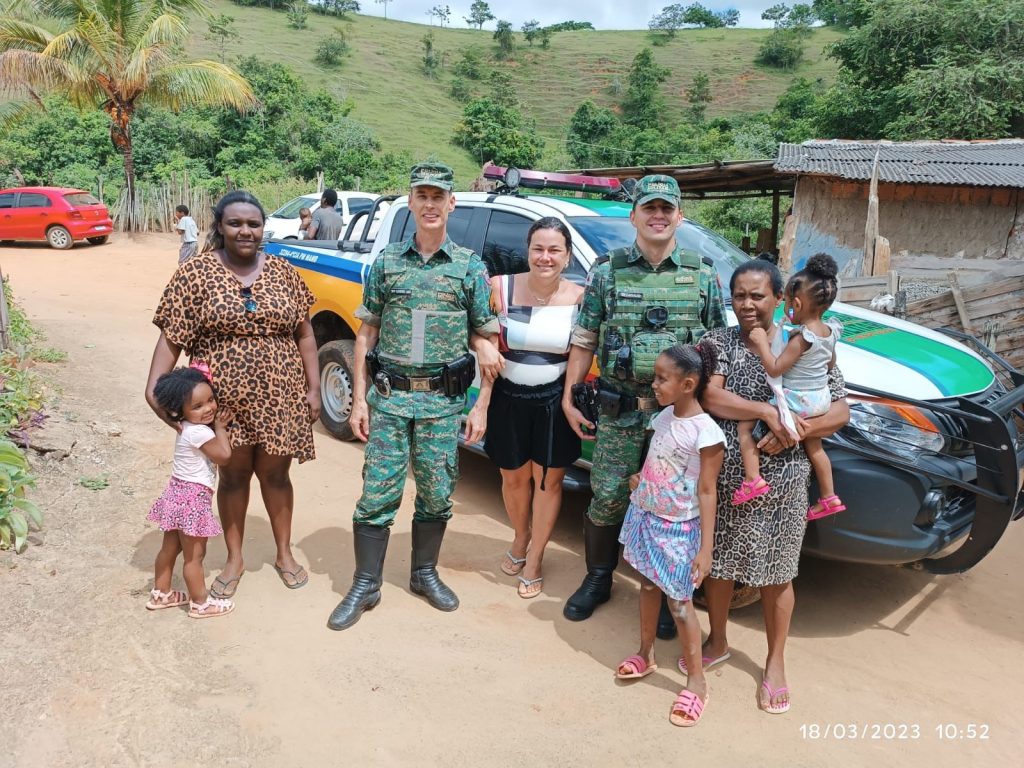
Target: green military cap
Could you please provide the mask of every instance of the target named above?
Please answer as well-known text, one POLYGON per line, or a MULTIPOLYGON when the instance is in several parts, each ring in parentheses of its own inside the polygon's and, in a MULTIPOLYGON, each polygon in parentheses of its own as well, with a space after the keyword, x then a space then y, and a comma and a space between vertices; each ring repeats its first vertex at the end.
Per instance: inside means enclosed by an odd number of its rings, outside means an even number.
POLYGON ((410 179, 410 185, 413 189, 418 186, 431 186, 440 188, 450 192, 454 189, 454 178, 453 170, 445 164, 434 162, 416 164, 411 170, 410 179))
POLYGON ((649 175, 644 177, 638 182, 634 196, 634 204, 638 206, 656 199, 662 199, 680 208, 681 194, 678 184, 673 177, 665 175, 649 175))

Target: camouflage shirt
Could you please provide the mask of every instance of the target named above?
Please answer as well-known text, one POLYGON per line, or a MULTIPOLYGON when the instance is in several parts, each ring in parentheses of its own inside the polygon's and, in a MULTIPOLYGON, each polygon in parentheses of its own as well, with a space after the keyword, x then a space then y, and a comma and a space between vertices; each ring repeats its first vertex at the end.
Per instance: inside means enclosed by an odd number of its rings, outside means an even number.
MULTIPOLYGON (((600 328, 610 315, 609 308, 612 300, 613 284, 610 262, 606 258, 594 265, 589 273, 581 307, 570 343, 593 352, 597 349, 600 328)), ((705 330, 726 327, 725 311, 721 288, 716 270, 702 260, 700 272, 700 318, 705 330)), ((626 270, 662 271, 680 266, 682 249, 678 244, 673 253, 654 270, 634 240, 626 270)), ((627 381, 616 384, 616 388, 624 392, 644 396, 650 396, 650 386, 627 381)))
MULTIPOLYGON (((484 264, 478 255, 456 244, 447 237, 438 250, 426 262, 416 249, 414 237, 388 245, 373 263, 364 283, 363 302, 356 312, 356 317, 361 321, 380 328, 388 291, 384 273, 384 255, 408 260, 412 269, 437 271, 439 281, 442 271, 452 260, 451 255, 458 251, 469 254, 469 267, 463 280, 459 304, 466 309, 469 320, 467 339, 470 328, 476 333, 485 336, 497 333, 499 328, 497 319, 490 306, 490 289, 484 264)), ((460 413, 465 403, 465 396, 449 398, 440 391, 422 392, 393 391, 389 398, 384 398, 371 386, 367 395, 370 405, 384 412, 409 418, 436 418, 460 413)), ((420 376, 437 375, 439 371, 388 364, 387 369, 405 376, 420 376)))

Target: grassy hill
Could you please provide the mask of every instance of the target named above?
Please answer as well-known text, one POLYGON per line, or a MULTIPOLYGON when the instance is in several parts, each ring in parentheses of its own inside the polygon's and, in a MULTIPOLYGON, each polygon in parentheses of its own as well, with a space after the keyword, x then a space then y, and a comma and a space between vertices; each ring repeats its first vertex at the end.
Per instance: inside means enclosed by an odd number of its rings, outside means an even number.
MULTIPOLYGON (((461 184, 476 176, 482 160, 451 144, 452 129, 461 117, 462 105, 449 96, 450 68, 463 49, 476 44, 491 58, 495 49, 491 31, 441 28, 358 15, 347 21, 310 15, 306 31, 288 28, 285 14, 261 8, 245 8, 223 0, 209 0, 211 12, 232 15, 241 38, 228 44, 226 56, 254 55, 289 65, 312 85, 321 86, 342 97, 352 97, 356 105, 352 116, 373 127, 386 149, 407 149, 416 159, 432 153, 452 163, 461 184), (344 28, 353 51, 337 69, 324 69, 312 61, 316 44, 336 27, 344 28), (430 30, 445 65, 436 81, 422 73, 422 37, 430 30)), ((587 98, 611 107, 618 99, 615 89, 625 90, 629 66, 636 53, 650 42, 645 31, 582 31, 555 33, 549 51, 529 48, 519 34, 516 61, 490 64, 511 72, 526 114, 535 118, 546 141, 545 166, 566 165, 563 141, 568 121, 580 102, 587 98)), ((669 85, 669 108, 681 116, 693 71, 700 69, 709 74, 715 99, 708 110, 711 117, 771 109, 779 95, 796 76, 832 81, 837 67, 822 51, 841 34, 831 29, 816 29, 805 47, 805 62, 793 72, 783 73, 754 65, 754 56, 768 30, 731 29, 727 30, 684 30, 668 45, 653 48, 657 61, 674 72, 669 85)), ((190 47, 194 53, 216 58, 218 45, 204 38, 206 23, 196 20, 190 47)), ((474 83, 480 93, 487 85, 474 83)))

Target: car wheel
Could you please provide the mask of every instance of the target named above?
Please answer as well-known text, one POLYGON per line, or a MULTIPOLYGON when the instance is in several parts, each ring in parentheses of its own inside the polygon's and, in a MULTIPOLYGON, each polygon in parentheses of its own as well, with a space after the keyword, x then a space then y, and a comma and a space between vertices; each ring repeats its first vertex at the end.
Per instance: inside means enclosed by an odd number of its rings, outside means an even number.
POLYGON ((102 245, 108 242, 109 236, 104 235, 104 236, 91 237, 87 238, 88 242, 95 245, 102 245))
POLYGON ((354 376, 354 340, 336 340, 324 344, 318 351, 321 382, 321 422, 330 434, 339 440, 350 441, 355 438, 348 421, 352 408, 352 384, 354 376))
POLYGON ((73 245, 73 239, 69 231, 61 226, 55 226, 48 229, 46 235, 48 244, 53 248, 63 250, 70 249, 73 245))

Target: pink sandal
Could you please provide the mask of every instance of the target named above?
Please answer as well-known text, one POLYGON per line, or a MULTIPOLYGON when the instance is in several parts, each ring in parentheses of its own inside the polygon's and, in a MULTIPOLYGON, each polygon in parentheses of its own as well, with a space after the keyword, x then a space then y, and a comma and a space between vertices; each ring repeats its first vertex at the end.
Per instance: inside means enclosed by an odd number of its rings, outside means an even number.
POLYGON ((749 502, 754 499, 771 491, 771 486, 760 476, 751 481, 743 481, 740 487, 733 493, 732 502, 734 506, 749 502))
POLYGON ((646 660, 640 655, 633 655, 623 660, 617 667, 616 676, 617 679, 637 679, 645 677, 658 669, 657 664, 648 664, 646 660), (623 667, 634 671, 625 673, 621 671, 623 667))
POLYGON ((235 606, 234 602, 230 599, 216 598, 208 594, 206 601, 201 604, 189 600, 189 617, 199 619, 222 616, 226 615, 234 610, 235 606))
POLYGON ((167 592, 163 592, 157 589, 152 589, 150 595, 150 599, 146 604, 146 609, 151 611, 177 607, 185 604, 189 602, 187 595, 180 591, 171 590, 167 592))
POLYGON ((846 510, 846 507, 837 495, 819 498, 819 502, 808 509, 807 520, 815 520, 835 514, 846 510))
POLYGON ((674 725, 682 727, 694 727, 700 720, 709 696, 708 694, 702 701, 697 694, 684 688, 680 693, 673 704, 670 713, 670 722, 674 725))

